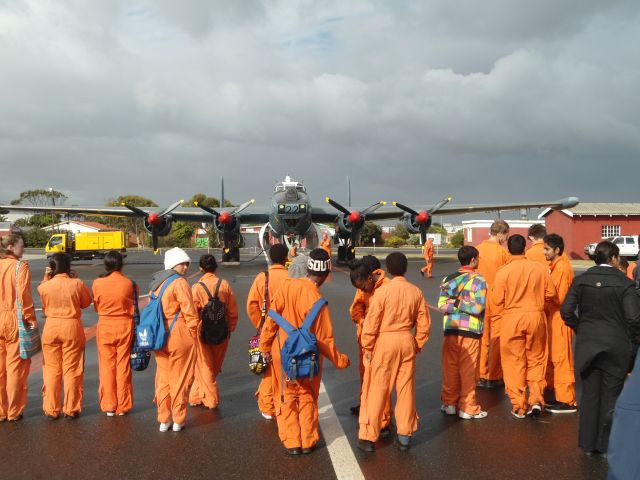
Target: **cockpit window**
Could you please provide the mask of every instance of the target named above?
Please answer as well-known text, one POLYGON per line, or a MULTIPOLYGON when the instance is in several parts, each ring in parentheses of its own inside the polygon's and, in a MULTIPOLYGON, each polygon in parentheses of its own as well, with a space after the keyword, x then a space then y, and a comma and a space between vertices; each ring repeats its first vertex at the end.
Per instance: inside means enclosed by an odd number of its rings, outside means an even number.
POLYGON ((302 185, 298 185, 297 187, 297 191, 305 193, 306 191, 305 187, 302 185))
POLYGON ((275 192, 283 192, 285 191, 285 187, 282 185, 276 185, 275 190, 275 192))

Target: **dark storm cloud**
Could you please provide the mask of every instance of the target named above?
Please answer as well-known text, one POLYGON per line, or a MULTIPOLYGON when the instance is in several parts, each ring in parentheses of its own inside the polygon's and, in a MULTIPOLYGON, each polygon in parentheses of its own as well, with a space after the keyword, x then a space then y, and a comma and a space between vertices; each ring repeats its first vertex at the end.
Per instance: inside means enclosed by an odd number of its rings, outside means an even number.
POLYGON ((316 204, 328 194, 346 200, 345 175, 351 175, 354 202, 363 204, 382 199, 427 204, 451 194, 460 203, 552 199, 571 194, 589 201, 636 201, 634 170, 640 151, 640 99, 636 93, 640 79, 637 47, 640 34, 638 2, 565 1, 515 2, 504 0, 444 2, 378 2, 190 1, 151 0, 142 2, 48 2, 44 1, 0 2, 0 58, 3 86, 0 90, 0 161, 3 170, 0 203, 27 189, 53 186, 70 194, 69 203, 103 204, 106 198, 136 192, 164 204, 200 191, 218 195, 220 175, 226 177, 228 197, 237 202, 253 197, 265 205, 274 181, 288 174, 306 181, 316 204), (602 180, 607 173, 617 175, 615 182, 602 180))

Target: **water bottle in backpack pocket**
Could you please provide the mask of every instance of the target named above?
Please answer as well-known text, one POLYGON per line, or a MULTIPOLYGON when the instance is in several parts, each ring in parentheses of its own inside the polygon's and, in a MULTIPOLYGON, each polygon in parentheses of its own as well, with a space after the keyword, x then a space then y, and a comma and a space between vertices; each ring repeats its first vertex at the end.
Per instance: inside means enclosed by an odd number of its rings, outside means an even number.
POLYGON ((159 350, 163 348, 180 312, 177 311, 167 332, 165 325, 161 301, 163 295, 167 287, 181 275, 175 274, 168 278, 165 282, 157 296, 152 292, 149 297, 150 300, 147 306, 143 309, 139 323, 136 327, 136 337, 137 345, 140 349, 149 350, 159 350))
POLYGON ((222 279, 218 279, 214 295, 212 296, 206 285, 202 282, 197 283, 203 287, 208 296, 208 302, 204 307, 200 314, 202 323, 201 332, 201 338, 204 343, 215 345, 221 344, 229 338, 229 326, 227 320, 226 304, 219 299, 219 291, 222 279))
POLYGON ((281 348, 282 370, 290 380, 294 381, 298 378, 309 378, 311 379, 319 373, 319 353, 316 336, 310 330, 321 309, 327 302, 324 298, 320 298, 313 306, 305 318, 301 327, 296 329, 285 319, 273 310, 269 310, 269 316, 286 332, 288 336, 281 348))

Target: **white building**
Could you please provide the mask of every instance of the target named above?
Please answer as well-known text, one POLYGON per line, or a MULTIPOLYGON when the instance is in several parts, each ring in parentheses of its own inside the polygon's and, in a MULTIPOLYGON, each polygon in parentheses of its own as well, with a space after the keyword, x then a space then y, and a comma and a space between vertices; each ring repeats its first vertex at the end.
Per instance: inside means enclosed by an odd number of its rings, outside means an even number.
POLYGON ((65 231, 76 233, 80 233, 104 231, 114 231, 115 229, 103 224, 96 222, 71 220, 44 227, 43 230, 52 232, 65 231))

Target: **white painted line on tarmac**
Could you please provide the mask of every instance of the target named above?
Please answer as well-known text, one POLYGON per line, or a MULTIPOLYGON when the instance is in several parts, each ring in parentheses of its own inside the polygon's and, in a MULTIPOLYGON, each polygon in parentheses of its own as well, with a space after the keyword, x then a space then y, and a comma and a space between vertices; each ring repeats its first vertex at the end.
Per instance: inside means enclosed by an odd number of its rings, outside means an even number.
POLYGON ((319 425, 326 443, 327 447, 336 475, 339 480, 352 480, 365 478, 356 459, 342 427, 341 426, 323 382, 321 382, 320 386, 318 402, 319 406, 319 425))

